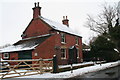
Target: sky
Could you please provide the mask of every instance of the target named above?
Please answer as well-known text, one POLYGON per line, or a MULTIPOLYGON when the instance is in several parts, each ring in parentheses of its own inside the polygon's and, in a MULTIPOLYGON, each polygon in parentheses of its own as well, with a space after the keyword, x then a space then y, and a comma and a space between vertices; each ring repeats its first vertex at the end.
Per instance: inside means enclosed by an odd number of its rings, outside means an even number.
POLYGON ((41 15, 44 17, 57 22, 62 23, 63 16, 68 16, 70 28, 71 28, 76 32, 80 34, 83 38, 83 43, 89 43, 91 37, 97 35, 88 29, 90 28, 85 27, 84 25, 85 25, 87 20, 87 16, 88 14, 96 16, 96 15, 100 13, 102 9, 102 5, 106 2, 110 4, 113 4, 118 2, 120 0, 0 0, 0 46, 2 46, 6 44, 13 44, 18 41, 22 39, 21 36, 21 35, 25 29, 26 28, 33 17, 33 12, 32 8, 34 7, 34 3, 36 2, 40 2, 40 6, 42 7, 41 11, 41 15))

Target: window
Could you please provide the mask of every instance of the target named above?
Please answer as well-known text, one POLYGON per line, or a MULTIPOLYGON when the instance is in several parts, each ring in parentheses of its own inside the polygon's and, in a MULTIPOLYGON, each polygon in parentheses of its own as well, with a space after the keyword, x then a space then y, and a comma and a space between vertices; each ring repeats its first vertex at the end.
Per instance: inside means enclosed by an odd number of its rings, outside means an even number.
POLYGON ((61 49, 61 59, 66 59, 66 49, 61 49))
POLYGON ((8 59, 9 57, 9 53, 4 53, 4 56, 3 54, 4 59, 8 59))
POLYGON ((65 34, 63 33, 61 33, 61 43, 65 43, 65 34))
POLYGON ((77 46, 79 43, 79 38, 77 36, 75 39, 76 41, 77 46))
POLYGON ((77 58, 79 58, 79 49, 77 47, 77 58))

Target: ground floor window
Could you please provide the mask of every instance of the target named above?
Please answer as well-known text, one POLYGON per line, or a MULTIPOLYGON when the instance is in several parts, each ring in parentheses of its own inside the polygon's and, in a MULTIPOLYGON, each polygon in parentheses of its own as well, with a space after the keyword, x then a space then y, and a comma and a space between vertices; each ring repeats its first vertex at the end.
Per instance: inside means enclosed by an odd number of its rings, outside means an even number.
POLYGON ((61 49, 61 59, 66 59, 66 49, 61 49))
POLYGON ((4 59, 8 59, 9 57, 9 53, 4 53, 3 57, 4 59))

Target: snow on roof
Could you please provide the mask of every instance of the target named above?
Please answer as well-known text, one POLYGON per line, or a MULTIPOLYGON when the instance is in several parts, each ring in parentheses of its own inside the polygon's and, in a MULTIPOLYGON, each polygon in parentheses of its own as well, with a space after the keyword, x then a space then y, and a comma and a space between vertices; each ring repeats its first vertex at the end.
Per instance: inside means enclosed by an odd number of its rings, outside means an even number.
POLYGON ((21 40, 26 40, 38 38, 43 37, 50 36, 52 34, 45 34, 43 35, 36 36, 34 37, 29 37, 21 40))
POLYGON ((29 47, 24 47, 24 45, 16 45, 18 46, 13 45, 8 47, 7 47, 0 50, 0 53, 8 52, 21 51, 26 50, 30 50, 34 49, 37 45, 36 45, 29 47))
POLYGON ((42 43, 42 42, 50 36, 50 34, 44 34, 46 35, 42 35, 34 37, 27 38, 23 39, 12 45, 5 48, 0 49, 0 53, 8 52, 21 51, 26 50, 30 50, 35 49, 35 47, 42 43))
POLYGON ((59 23, 45 18, 41 16, 39 16, 40 18, 41 19, 51 26, 52 28, 56 30, 65 32, 71 34, 81 37, 80 34, 79 34, 74 31, 69 27, 68 27, 65 25, 59 23))

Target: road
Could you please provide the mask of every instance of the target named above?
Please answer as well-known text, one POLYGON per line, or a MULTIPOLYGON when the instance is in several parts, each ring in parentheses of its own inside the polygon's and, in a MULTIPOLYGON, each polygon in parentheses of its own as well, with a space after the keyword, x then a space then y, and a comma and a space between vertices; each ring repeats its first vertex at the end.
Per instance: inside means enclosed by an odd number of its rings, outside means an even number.
MULTIPOLYGON (((75 77, 76 80, 120 80, 120 66, 114 67, 113 68, 110 68, 105 70, 99 71, 98 72, 87 73, 88 74, 80 75, 80 76, 77 76, 75 77)), ((66 80, 70 80, 70 79, 66 79, 66 80)), ((71 79, 71 80, 73 80, 71 79)))

